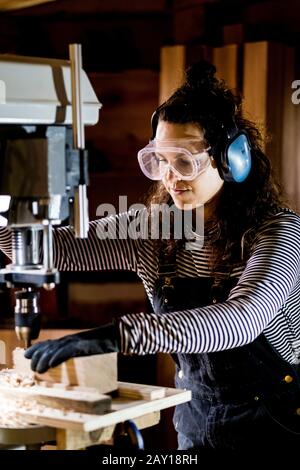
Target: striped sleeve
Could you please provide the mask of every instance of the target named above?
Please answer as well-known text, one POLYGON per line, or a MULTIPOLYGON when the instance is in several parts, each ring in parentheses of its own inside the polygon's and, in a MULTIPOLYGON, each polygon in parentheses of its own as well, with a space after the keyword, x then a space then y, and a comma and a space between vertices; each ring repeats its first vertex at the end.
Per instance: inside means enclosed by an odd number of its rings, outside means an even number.
MULTIPOLYGON (((128 225, 131 223, 131 213, 122 213, 124 214, 113 215, 105 218, 90 222, 88 235, 88 239, 80 239, 75 237, 73 230, 69 227, 54 228, 53 237, 54 266, 60 271, 86 271, 109 270, 124 270, 137 271, 137 240, 128 236, 128 225)), ((11 231, 6 228, 0 229, 0 246, 2 251, 11 259, 11 231)))
POLYGON ((3 253, 9 258, 11 259, 12 255, 11 238, 11 231, 9 228, 5 227, 1 227, 0 230, 0 248, 3 253))
POLYGON ((90 222, 89 226, 88 239, 83 239, 75 238, 73 231, 68 227, 58 228, 54 233, 54 261, 55 265, 59 271, 86 271, 109 270, 124 270, 137 271, 137 258, 136 241, 128 236, 128 226, 131 216, 128 212, 123 214, 114 215, 90 222))
POLYGON ((218 351, 232 348, 248 344, 258 337, 274 318, 289 296, 299 277, 300 253, 300 218, 294 213, 281 213, 269 220, 261 229, 257 235, 255 247, 243 273, 238 283, 225 302, 195 309, 174 312, 161 315, 144 313, 125 315, 119 319, 119 324, 121 336, 121 350, 127 354, 150 354, 158 352, 177 353, 197 353, 218 351))

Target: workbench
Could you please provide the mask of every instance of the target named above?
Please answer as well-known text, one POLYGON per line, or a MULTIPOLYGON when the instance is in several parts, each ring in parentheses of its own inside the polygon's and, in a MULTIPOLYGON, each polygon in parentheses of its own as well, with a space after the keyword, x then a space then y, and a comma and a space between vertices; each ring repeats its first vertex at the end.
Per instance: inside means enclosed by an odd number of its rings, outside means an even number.
POLYGON ((0 427, 0 444, 5 447, 14 446, 21 446, 26 449, 37 449, 48 443, 54 444, 58 450, 76 450, 103 443, 109 443, 113 437, 119 423, 132 419, 139 430, 158 424, 161 410, 189 401, 191 397, 191 392, 187 390, 118 382, 118 390, 112 393, 111 409, 103 414, 98 414, 71 412, 64 414, 61 410, 49 409, 41 411, 37 415, 33 410, 20 409, 17 415, 28 420, 28 425, 14 428, 0 427))

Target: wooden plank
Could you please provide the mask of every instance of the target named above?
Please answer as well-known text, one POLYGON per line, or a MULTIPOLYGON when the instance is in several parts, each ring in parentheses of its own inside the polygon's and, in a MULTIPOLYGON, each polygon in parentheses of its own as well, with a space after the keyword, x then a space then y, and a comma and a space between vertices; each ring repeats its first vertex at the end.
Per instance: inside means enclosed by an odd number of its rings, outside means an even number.
POLYGON ((119 0, 100 0, 102 1, 88 0, 83 1, 81 0, 60 0, 48 5, 47 3, 55 0, 2 0, 3 4, 18 3, 36 2, 36 7, 28 11, 22 11, 22 15, 30 15, 34 16, 41 15, 54 15, 58 13, 62 13, 82 16, 87 15, 92 15, 94 17, 100 14, 105 14, 110 13, 119 15, 123 13, 132 14, 145 14, 149 13, 156 14, 165 13, 165 0, 127 0, 123 2, 119 0), (38 4, 40 2, 40 7, 38 4))
MULTIPOLYGON (((95 355, 70 359, 58 366, 50 369, 45 373, 41 374, 34 374, 37 379, 44 381, 60 383, 67 385, 76 385, 94 388, 103 394, 117 389, 117 353, 108 353, 110 354, 95 355)), ((24 373, 31 373, 30 361, 24 357, 24 350, 17 347, 13 353, 14 370, 24 373)))
POLYGON ((123 382, 118 382, 118 393, 119 397, 126 398, 139 399, 152 400, 165 397, 166 393, 166 387, 152 386, 139 384, 123 382))
POLYGON ((3 11, 13 10, 17 10, 30 7, 35 6, 46 3, 52 2, 58 0, 0 0, 0 10, 3 11))
POLYGON ((159 103, 163 102, 182 84, 184 77, 184 70, 186 65, 185 60, 186 51, 186 47, 181 45, 177 45, 175 46, 166 46, 161 48, 160 65, 159 93, 159 103))
POLYGON ((57 428, 79 430, 84 430, 84 424, 89 420, 91 416, 97 416, 84 413, 72 412, 64 412, 56 408, 44 407, 37 412, 29 409, 26 409, 22 407, 22 409, 16 410, 16 416, 26 418, 28 421, 28 423, 35 424, 43 424, 48 423, 47 426, 57 428))
POLYGON ((44 442, 55 441, 56 435, 56 430, 53 428, 43 426, 26 424, 28 425, 22 424, 16 424, 14 427, 0 426, 0 440, 1 446, 5 446, 27 445, 40 443, 44 442))
POLYGON ((57 408, 64 408, 79 412, 87 413, 100 414, 109 410, 111 406, 111 396, 102 394, 98 392, 86 392, 71 390, 65 390, 58 388, 47 388, 39 385, 26 388, 24 387, 15 387, 3 385, 0 385, 0 396, 8 398, 24 398, 28 403, 32 402, 41 405, 57 408))
POLYGON ((113 403, 111 412, 98 418, 98 417, 88 420, 84 424, 84 430, 89 431, 112 424, 116 422, 122 422, 126 420, 135 418, 151 412, 157 411, 184 403, 191 400, 191 392, 187 390, 186 391, 177 389, 166 389, 166 397, 150 401, 143 400, 132 401, 120 398, 113 403))
POLYGON ((244 111, 245 117, 249 117, 258 123, 261 129, 264 138, 266 139, 264 149, 272 162, 272 166, 281 178, 283 170, 283 166, 286 165, 284 157, 287 151, 282 145, 284 137, 285 128, 283 119, 286 102, 286 92, 291 90, 291 85, 290 78, 293 73, 293 60, 289 59, 291 52, 290 48, 282 44, 267 42, 245 43, 244 54, 244 75, 243 79, 244 85, 243 93, 244 97, 244 111))
POLYGON ((0 341, 0 365, 6 365, 6 349, 5 342, 1 340, 0 341))
POLYGON ((167 99, 183 82, 184 78, 184 72, 185 68, 191 65, 198 60, 205 59, 213 63, 217 69, 217 77, 225 81, 229 88, 237 88, 238 84, 238 47, 235 43, 221 47, 215 48, 187 46, 180 45, 163 47, 161 50, 160 69, 160 88, 159 92, 160 98, 160 103, 167 99))
POLYGON ((285 53, 284 58, 284 65, 282 69, 284 76, 284 84, 283 107, 282 113, 283 131, 281 153, 283 157, 281 178, 282 177, 283 186, 290 200, 297 211, 300 212, 300 138, 299 134, 300 122, 300 105, 292 101, 292 94, 297 90, 291 86, 295 79, 300 79, 299 72, 296 72, 296 50, 293 48, 288 48, 285 53))
POLYGON ((244 59, 243 82, 244 106, 244 115, 257 122, 262 126, 265 126, 267 114, 267 66, 268 46, 268 42, 257 42, 255 43, 246 43, 244 47, 244 59))
POLYGON ((107 413, 103 415, 95 415, 83 413, 69 412, 64 414, 59 410, 51 408, 45 407, 37 414, 31 410, 22 409, 17 412, 18 416, 25 417, 30 422, 65 429, 82 430, 80 431, 89 432, 119 423, 127 420, 132 419, 157 411, 190 401, 191 397, 191 392, 187 390, 173 389, 166 388, 166 397, 149 401, 145 400, 134 400, 120 397, 115 399, 113 398, 111 410, 107 413))
MULTIPOLYGON (((76 431, 68 429, 56 429, 56 441, 58 450, 72 450, 81 449, 86 447, 103 443, 108 441, 113 438, 117 424, 89 432, 76 431)), ((141 430, 158 424, 160 420, 160 412, 158 411, 136 418, 133 420, 137 427, 137 428, 141 430)))

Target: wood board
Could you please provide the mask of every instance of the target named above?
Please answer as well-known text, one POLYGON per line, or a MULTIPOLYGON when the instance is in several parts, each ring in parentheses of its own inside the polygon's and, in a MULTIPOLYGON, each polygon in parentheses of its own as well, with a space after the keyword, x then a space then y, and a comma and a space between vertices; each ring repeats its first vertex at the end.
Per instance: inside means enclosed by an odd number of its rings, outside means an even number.
POLYGON ((112 399, 109 395, 105 395, 93 390, 68 390, 56 387, 48 387, 37 385, 30 387, 14 387, 0 384, 0 397, 12 399, 24 399, 29 403, 33 402, 39 405, 44 405, 48 407, 63 409, 70 409, 77 412, 100 414, 110 409, 112 399))
MULTIPOLYGON (((117 424, 117 423, 132 419, 186 402, 191 400, 191 392, 187 390, 165 388, 165 397, 153 399, 134 399, 127 396, 122 396, 122 392, 112 398, 111 410, 102 415, 73 412, 65 413, 58 409, 47 407, 37 413, 31 410, 18 410, 17 414, 27 419, 31 423, 35 423, 57 428, 74 430, 75 431, 90 432, 117 424)), ((128 388, 132 394, 134 388, 137 395, 139 392, 139 384, 128 384, 128 388)), ((126 389, 126 383, 121 382, 120 390, 126 389)), ((151 392, 156 387, 150 386, 151 392)), ((144 391, 148 386, 142 385, 144 391)), ((161 389, 161 387, 156 388, 161 389)))
MULTIPOLYGON (((85 357, 81 357, 70 359, 58 366, 50 369, 45 373, 42 374, 34 373, 35 379, 45 382, 60 383, 65 385, 86 387, 93 388, 102 393, 107 393, 117 389, 117 353, 107 353, 109 354, 95 355, 85 357)), ((24 350, 20 348, 16 348, 13 352, 13 357, 14 369, 18 372, 25 374, 32 373, 30 365, 31 360, 24 358, 24 350)))

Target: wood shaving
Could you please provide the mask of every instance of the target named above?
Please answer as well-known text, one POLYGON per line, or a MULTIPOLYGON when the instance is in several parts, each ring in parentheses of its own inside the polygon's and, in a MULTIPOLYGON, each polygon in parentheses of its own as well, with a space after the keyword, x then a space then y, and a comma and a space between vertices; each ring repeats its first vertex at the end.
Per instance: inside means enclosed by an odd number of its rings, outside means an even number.
MULTIPOLYGON (((0 400, 0 428, 29 428, 37 425, 29 422, 32 418, 30 416, 24 417, 19 415, 23 412, 28 412, 37 416, 49 415, 49 413, 54 417, 61 418, 61 416, 69 417, 68 415, 73 414, 74 410, 70 407, 65 406, 61 406, 58 408, 45 406, 39 403, 31 397, 31 399, 12 396, 5 393, 0 400)), ((33 372, 27 372, 23 373, 12 369, 0 369, 0 387, 11 388, 22 388, 33 389, 41 383, 35 379, 33 372)), ((76 412, 77 418, 81 419, 81 414, 76 412)))
POLYGON ((0 405, 0 427, 11 428, 28 427, 32 426, 28 421, 28 420, 18 415, 18 409, 26 409, 28 410, 35 406, 34 403, 30 403, 26 400, 14 399, 4 399, 6 400, 1 400, 0 405))
POLYGON ((36 385, 36 381, 34 377, 34 373, 23 373, 17 372, 12 369, 2 369, 0 372, 0 384, 3 385, 14 387, 22 387, 29 388, 35 385, 36 385))
MULTIPOLYGON (((25 418, 18 416, 18 410, 27 409, 31 410, 37 407, 37 404, 33 401, 29 401, 25 399, 2 397, 0 403, 0 427, 16 428, 17 427, 30 427, 30 425, 25 418)), ((2 369, 0 372, 0 385, 3 386, 17 388, 21 387, 30 388, 36 385, 36 383, 33 374, 23 374, 10 369, 2 369)))

